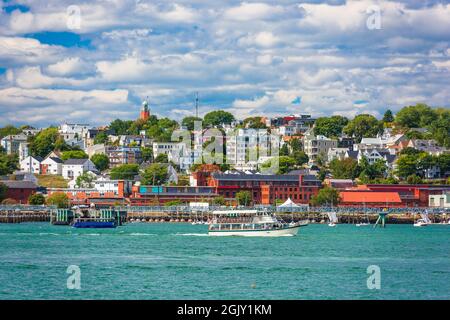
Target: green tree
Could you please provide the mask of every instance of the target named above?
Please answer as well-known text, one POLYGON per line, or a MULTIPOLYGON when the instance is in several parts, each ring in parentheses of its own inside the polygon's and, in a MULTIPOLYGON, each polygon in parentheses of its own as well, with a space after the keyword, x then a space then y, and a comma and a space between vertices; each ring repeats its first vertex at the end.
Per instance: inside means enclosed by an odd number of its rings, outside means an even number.
POLYGON ((397 166, 397 169, 396 174, 401 178, 405 179, 409 176, 414 175, 417 173, 417 157, 418 156, 414 155, 404 154, 406 155, 400 155, 397 160, 396 162, 397 166))
POLYGON ((166 163, 170 162, 168 160, 168 155, 163 153, 159 154, 158 154, 154 161, 156 163, 166 163))
POLYGON ((65 141, 63 137, 59 136, 58 136, 54 144, 53 149, 55 150, 62 151, 79 150, 79 148, 78 146, 74 147, 69 146, 65 141))
POLYGON ((91 174, 88 172, 84 172, 83 174, 77 177, 76 182, 77 187, 82 188, 92 188, 93 186, 93 182, 95 179, 95 177, 91 174))
POLYGON ((252 196, 251 192, 247 191, 240 191, 236 193, 236 199, 239 205, 245 206, 249 206, 250 205, 252 200, 252 196))
POLYGON ((222 196, 218 196, 214 198, 212 202, 215 205, 222 206, 226 204, 225 198, 222 196))
POLYGON ((416 149, 412 147, 407 147, 403 149, 402 149, 399 154, 400 155, 418 155, 422 153, 421 151, 416 149))
POLYGON ((329 164, 329 168, 334 179, 354 179, 358 177, 360 173, 360 168, 357 161, 351 158, 346 158, 341 160, 337 159, 333 159, 329 164))
POLYGON ((71 151, 66 151, 62 152, 61 157, 61 159, 65 161, 69 159, 87 159, 88 157, 88 156, 84 151, 80 150, 69 150, 71 151))
POLYGON ((363 137, 375 137, 381 132, 383 128, 381 123, 374 116, 367 114, 358 115, 352 120, 344 127, 343 132, 350 136, 354 137, 357 142, 359 143, 363 137))
POLYGON ((153 158, 153 150, 152 148, 144 147, 142 149, 141 147, 142 157, 143 161, 146 162, 150 162, 153 158))
POLYGON ((323 135, 327 137, 334 138, 339 137, 342 133, 343 128, 347 125, 349 121, 346 117, 340 116, 334 116, 330 117, 322 117, 317 119, 314 124, 314 135, 323 135))
POLYGON ((437 119, 433 121, 427 126, 431 132, 431 137, 439 144, 447 148, 450 148, 450 110, 442 108, 436 109, 437 119))
POLYGON ((423 182, 422 178, 419 176, 415 174, 411 174, 413 175, 409 175, 406 180, 407 180, 408 185, 409 184, 422 184, 423 182))
POLYGON ((445 176, 449 171, 450 173, 450 154, 440 154, 436 159, 436 164, 439 166, 440 170, 442 176, 445 176))
POLYGON ((91 158, 91 160, 99 171, 101 171, 101 172, 109 168, 109 164, 110 162, 108 156, 104 154, 94 154, 91 158))
POLYGON ((289 154, 288 144, 284 143, 280 149, 279 153, 281 157, 282 156, 288 156, 289 154))
POLYGON ((146 185, 162 185, 166 183, 169 177, 167 167, 166 165, 158 163, 154 163, 147 167, 142 175, 142 183, 146 185))
POLYGON ((68 208, 69 206, 69 199, 67 195, 65 193, 61 192, 56 192, 47 197, 47 201, 46 201, 48 205, 53 205, 58 207, 59 208, 68 208))
POLYGON ((278 169, 276 173, 279 174, 283 174, 287 173, 293 169, 296 164, 296 160, 291 157, 287 156, 279 156, 281 157, 273 158, 268 160, 262 164, 262 168, 267 169, 274 166, 276 163, 277 160, 278 162, 278 169))
POLYGON ((45 204, 45 198, 42 194, 38 193, 30 195, 28 199, 28 203, 31 205, 41 205, 45 204))
POLYGON ((4 153, 0 153, 0 175, 7 175, 12 173, 19 168, 19 160, 17 155, 11 154, 13 155, 8 155, 4 153))
POLYGON ((215 110, 217 111, 212 111, 208 113, 204 116, 204 121, 205 125, 210 126, 218 126, 224 124, 229 124, 235 120, 234 116, 230 113, 222 110, 215 110))
POLYGON ((417 104, 414 106, 408 106, 403 108, 396 114, 395 118, 395 122, 399 125, 403 127, 410 128, 414 128, 425 127, 429 125, 433 122, 437 120, 438 116, 434 110, 425 104, 417 104))
POLYGON ((326 187, 318 191, 318 195, 313 196, 311 200, 311 204, 318 206, 320 205, 333 206, 337 205, 339 201, 339 191, 336 189, 330 187, 326 187))
POLYGON ((55 149, 55 144, 59 136, 58 129, 53 127, 45 129, 40 132, 34 137, 30 137, 30 143, 29 148, 32 155, 35 156, 45 157, 52 151, 55 149))
POLYGON ((5 184, 0 182, 0 202, 4 200, 6 198, 7 194, 8 188, 5 184))
POLYGON ((302 151, 302 143, 300 139, 294 138, 289 141, 289 145, 292 151, 292 152, 301 151, 302 151))
POLYGON ((108 141, 108 136, 105 131, 101 131, 95 136, 94 140, 94 144, 106 144, 108 141))
POLYGON ((390 123, 394 121, 394 117, 392 112, 389 108, 384 114, 382 121, 385 123, 390 123))
POLYGON ((264 119, 260 116, 257 116, 253 117, 249 117, 245 119, 244 118, 243 125, 244 127, 252 129, 267 129, 267 128, 266 124, 262 122, 262 119, 264 119))
POLYGON ((362 182, 367 183, 368 183, 376 179, 380 179, 384 178, 387 172, 387 167, 385 161, 382 159, 378 159, 372 164, 369 163, 366 157, 363 157, 359 165, 360 169, 360 173, 359 177, 362 182))
POLYGON ((22 130, 11 125, 8 125, 0 129, 0 139, 7 136, 12 135, 17 135, 21 133, 22 131, 22 130))
POLYGON ((116 135, 124 135, 128 134, 128 130, 129 130, 133 123, 133 121, 125 121, 118 119, 117 119, 110 123, 109 127, 112 131, 113 130, 116 135))
POLYGON ((291 153, 291 157, 295 160, 295 164, 298 166, 300 166, 309 162, 309 158, 306 154, 305 152, 301 151, 294 151, 291 153))
POLYGON ((182 119, 182 126, 186 127, 188 131, 189 130, 191 131, 195 129, 194 128, 195 121, 203 121, 202 118, 193 116, 189 116, 182 119))
POLYGON ((139 174, 139 165, 135 164, 124 164, 119 166, 112 168, 110 172, 110 176, 112 180, 130 180, 134 179, 135 176, 139 174))

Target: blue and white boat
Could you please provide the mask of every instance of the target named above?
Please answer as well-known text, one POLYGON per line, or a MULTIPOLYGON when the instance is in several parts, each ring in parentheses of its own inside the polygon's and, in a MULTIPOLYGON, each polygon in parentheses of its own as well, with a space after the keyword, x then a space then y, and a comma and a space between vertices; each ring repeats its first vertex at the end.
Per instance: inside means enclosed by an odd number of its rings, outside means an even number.
POLYGON ((117 226, 116 220, 114 219, 92 218, 78 218, 73 221, 72 227, 77 228, 116 228, 117 226))

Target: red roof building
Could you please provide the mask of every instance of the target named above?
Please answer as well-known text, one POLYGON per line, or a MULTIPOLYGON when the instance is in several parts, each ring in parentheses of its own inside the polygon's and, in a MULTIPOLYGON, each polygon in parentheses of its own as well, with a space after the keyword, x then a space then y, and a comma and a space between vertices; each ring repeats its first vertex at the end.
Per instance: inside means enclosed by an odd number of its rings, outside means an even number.
POLYGON ((380 207, 380 206, 387 207, 402 207, 402 202, 400 196, 397 192, 384 192, 362 191, 341 191, 340 194, 340 206, 357 206, 359 207, 365 205, 369 207, 371 206, 380 207))

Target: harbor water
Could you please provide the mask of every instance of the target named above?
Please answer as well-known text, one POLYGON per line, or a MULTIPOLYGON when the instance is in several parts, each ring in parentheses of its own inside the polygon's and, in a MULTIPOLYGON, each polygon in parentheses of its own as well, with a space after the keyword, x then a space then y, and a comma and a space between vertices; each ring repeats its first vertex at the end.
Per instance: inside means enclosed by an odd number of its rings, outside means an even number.
POLYGON ((438 225, 416 228, 411 225, 389 225, 384 229, 374 229, 370 226, 340 225, 333 228, 323 225, 310 225, 301 229, 298 236, 273 238, 208 237, 206 225, 163 223, 134 223, 113 229, 75 229, 68 226, 55 226, 39 223, 0 224, 0 299, 450 299, 450 226, 438 225), (367 280, 372 274, 367 271, 369 266, 380 267, 380 288, 368 289, 367 280), (67 272, 70 265, 79 268, 79 289, 69 289, 68 280, 72 274, 67 272))

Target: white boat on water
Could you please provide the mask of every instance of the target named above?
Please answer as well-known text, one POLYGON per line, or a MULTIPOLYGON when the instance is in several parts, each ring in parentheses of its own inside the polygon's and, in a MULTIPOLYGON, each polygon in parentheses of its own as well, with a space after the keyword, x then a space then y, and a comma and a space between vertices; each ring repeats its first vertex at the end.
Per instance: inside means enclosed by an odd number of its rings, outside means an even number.
POLYGON ((428 212, 426 210, 425 213, 422 213, 420 214, 421 218, 416 221, 413 226, 416 227, 423 227, 428 225, 431 224, 431 221, 428 216, 428 212))
POLYGON ((300 222, 288 224, 279 219, 273 214, 266 211, 250 210, 227 210, 225 211, 213 211, 213 218, 208 227, 208 236, 251 236, 268 237, 293 236, 297 234, 300 227, 306 225, 300 222))
POLYGON ((338 220, 336 212, 332 211, 331 212, 327 212, 328 217, 330 222, 329 222, 328 226, 333 227, 335 227, 338 222, 338 220))
POLYGON ((428 223, 427 223, 422 219, 418 219, 414 224, 413 226, 416 227, 423 227, 428 225, 428 223))

